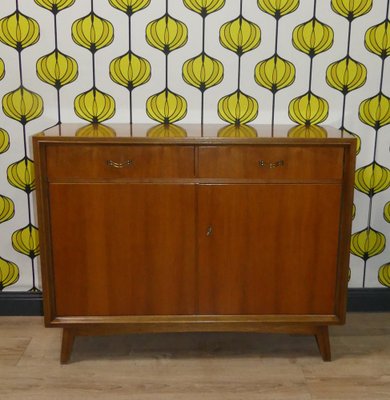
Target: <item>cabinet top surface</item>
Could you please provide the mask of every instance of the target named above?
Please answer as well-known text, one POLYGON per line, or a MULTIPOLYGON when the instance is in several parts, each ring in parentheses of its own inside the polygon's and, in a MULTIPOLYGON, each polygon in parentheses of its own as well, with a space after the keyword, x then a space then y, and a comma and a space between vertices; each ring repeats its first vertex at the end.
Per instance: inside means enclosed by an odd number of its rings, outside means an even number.
POLYGON ((302 140, 303 139, 310 141, 328 139, 354 139, 352 135, 346 132, 333 127, 315 126, 277 125, 272 129, 271 125, 243 125, 239 126, 229 125, 208 124, 202 125, 197 124, 169 125, 134 124, 80 124, 71 123, 57 125, 35 135, 40 138, 78 138, 86 140, 102 139, 129 139, 133 138, 153 141, 153 139, 164 140, 180 140, 217 139, 223 141, 227 139, 233 139, 239 141, 245 139, 285 139, 289 141, 296 139, 302 140))

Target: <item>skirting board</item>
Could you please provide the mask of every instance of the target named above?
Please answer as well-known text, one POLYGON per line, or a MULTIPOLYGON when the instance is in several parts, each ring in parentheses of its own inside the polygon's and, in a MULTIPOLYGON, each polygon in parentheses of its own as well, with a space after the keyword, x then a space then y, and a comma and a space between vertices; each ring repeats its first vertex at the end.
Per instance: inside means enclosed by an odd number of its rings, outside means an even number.
MULTIPOLYGON (((17 292, 0 292, 0 316, 38 316, 43 315, 42 296, 40 293, 17 292)), ((357 288, 357 289, 348 289, 348 312, 390 312, 390 289, 375 288, 367 289, 357 288)))

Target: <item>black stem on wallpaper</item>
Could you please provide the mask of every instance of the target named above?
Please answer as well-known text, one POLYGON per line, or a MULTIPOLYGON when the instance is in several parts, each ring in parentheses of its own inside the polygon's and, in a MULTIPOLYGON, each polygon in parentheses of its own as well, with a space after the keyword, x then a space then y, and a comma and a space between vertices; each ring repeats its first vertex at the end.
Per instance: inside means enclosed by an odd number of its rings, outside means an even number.
POLYGON ((95 57, 95 52, 93 52, 92 55, 92 78, 93 88, 95 91, 96 87, 96 74, 95 57))
POLYGON ((132 49, 132 22, 131 15, 129 15, 128 18, 128 32, 129 48, 129 53, 131 53, 132 49))
MULTIPOLYGON (((206 22, 206 18, 204 15, 202 18, 202 57, 204 57, 205 53, 205 38, 206 22)), ((204 89, 205 88, 201 89, 201 126, 203 127, 204 121, 204 111, 205 97, 205 93, 204 89)), ((201 133, 203 137, 203 128, 202 129, 201 133)))
MULTIPOLYGON (((32 279, 32 287, 30 290, 30 292, 35 292, 39 291, 36 286, 35 271, 35 265, 34 258, 30 256, 31 258, 32 279)), ((30 229, 32 229, 32 223, 31 214, 32 216, 31 207, 31 197, 30 199, 31 193, 27 193, 28 214, 28 216, 30 229)), ((27 167, 27 159, 26 162, 25 160, 27 167)))
POLYGON ((31 289, 28 291, 31 293, 38 293, 42 292, 36 287, 35 267, 35 264, 34 259, 35 258, 31 257, 31 261, 32 275, 32 279, 33 285, 31 289))
MULTIPOLYGON (((310 59, 310 63, 309 76, 309 87, 308 92, 309 90, 309 97, 311 92, 312 87, 312 83, 313 67, 314 55, 312 54, 309 55, 310 59)), ((316 17, 316 12, 317 2, 318 1, 314 0, 313 11, 313 20, 312 24, 314 25, 316 17)))
POLYGON ((206 16, 202 17, 202 53, 205 53, 205 38, 206 22, 206 17, 204 17, 206 16))
POLYGON ((241 55, 238 55, 238 85, 237 90, 240 91, 240 87, 241 75, 241 55))
POLYGON ((54 14, 54 32, 55 50, 58 50, 58 31, 57 18, 57 14, 54 14))
POLYGON ((24 86, 23 83, 22 65, 21 51, 18 51, 18 56, 19 70, 20 86, 22 87, 24 86))
POLYGON ((130 106, 129 109, 130 117, 131 133, 130 131, 132 137, 132 132, 133 116, 133 111, 132 106, 133 102, 132 95, 132 91, 130 88, 129 93, 129 102, 130 106))
POLYGON ((279 20, 280 19, 276 18, 275 35, 275 43, 274 47, 275 59, 278 52, 278 44, 279 28, 279 20))
MULTIPOLYGON (((272 136, 274 135, 275 117, 276 96, 276 91, 272 89, 272 107, 271 114, 272 112, 271 121, 271 132, 272 136)), ((279 26, 279 18, 276 18, 275 33, 274 57, 274 62, 276 65, 276 61, 278 50, 278 46, 279 26)))
POLYGON ((169 57, 167 53, 165 56, 165 90, 168 90, 168 57, 169 57))
MULTIPOLYGON (((54 40, 55 44, 54 44, 56 53, 58 50, 58 30, 57 15, 58 14, 54 13, 54 40)), ((60 92, 60 88, 58 87, 56 88, 57 92, 57 103, 58 113, 57 111, 58 119, 57 124, 61 124, 61 111, 60 92)), ((58 55, 55 56, 58 57, 58 55)))
MULTIPOLYGON (((346 105, 347 93, 343 92, 343 97, 342 114, 342 118, 341 125, 340 129, 345 129, 345 123, 346 109, 346 105)), ((352 21, 349 21, 348 29, 347 48, 347 56, 349 58, 351 41, 352 25, 352 21)), ((347 63, 349 62, 347 58, 347 63)))
MULTIPOLYGON (((23 126, 22 131, 23 129, 23 140, 24 150, 25 158, 26 168, 27 166, 27 159, 28 155, 27 146, 27 139, 26 124, 24 123, 21 125, 23 126)), ((31 211, 29 208, 29 219, 31 219, 30 215, 30 211, 31 211)))
MULTIPOLYGON (((238 55, 238 86, 237 90, 240 91, 241 72, 241 58, 242 54, 240 49, 240 53, 238 55)), ((243 12, 243 0, 240 0, 240 9, 239 11, 240 25, 242 24, 243 12)))
MULTIPOLYGON (((129 104, 130 124, 131 125, 130 132, 131 137, 133 133, 132 129, 133 119, 133 103, 132 92, 132 88, 129 88, 129 104)), ((133 54, 132 53, 132 22, 131 15, 129 15, 128 18, 128 29, 129 49, 129 55, 133 54)))
POLYGON ((313 70, 313 68, 314 56, 310 56, 309 74, 309 80, 308 89, 309 93, 311 93, 312 87, 313 70))
POLYGON ((347 94, 345 93, 343 93, 343 97, 342 112, 342 116, 340 130, 344 130, 345 128, 345 120, 346 108, 346 104, 347 94))
POLYGON ((57 97, 58 113, 58 120, 57 124, 61 124, 61 107, 60 94, 60 90, 61 89, 57 88, 57 97))

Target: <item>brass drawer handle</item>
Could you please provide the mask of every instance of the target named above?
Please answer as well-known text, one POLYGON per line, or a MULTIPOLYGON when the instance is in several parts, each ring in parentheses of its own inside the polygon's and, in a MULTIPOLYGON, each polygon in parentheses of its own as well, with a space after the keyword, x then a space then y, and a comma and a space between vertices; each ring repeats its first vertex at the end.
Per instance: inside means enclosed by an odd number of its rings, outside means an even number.
POLYGON ((133 164, 133 160, 128 160, 120 163, 110 160, 107 161, 108 166, 116 168, 123 168, 131 166, 133 164))
POLYGON ((275 168, 284 166, 284 162, 285 161, 281 160, 274 162, 265 162, 264 160, 260 160, 259 163, 259 167, 263 168, 267 168, 273 169, 275 168))

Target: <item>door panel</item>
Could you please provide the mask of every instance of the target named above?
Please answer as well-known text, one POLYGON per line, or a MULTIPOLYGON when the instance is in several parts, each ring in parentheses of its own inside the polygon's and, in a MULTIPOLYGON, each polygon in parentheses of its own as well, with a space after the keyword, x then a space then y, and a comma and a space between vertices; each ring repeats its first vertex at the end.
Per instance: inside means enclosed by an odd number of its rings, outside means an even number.
POLYGON ((195 232, 195 185, 155 184, 50 184, 50 201, 52 256, 55 286, 56 312, 58 316, 190 314, 194 314, 195 282, 195 256, 194 252, 195 232))
POLYGON ((304 184, 266 185, 246 184, 222 185, 202 185, 198 188, 199 274, 199 314, 334 314, 337 268, 341 186, 334 184, 304 184))

